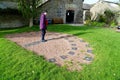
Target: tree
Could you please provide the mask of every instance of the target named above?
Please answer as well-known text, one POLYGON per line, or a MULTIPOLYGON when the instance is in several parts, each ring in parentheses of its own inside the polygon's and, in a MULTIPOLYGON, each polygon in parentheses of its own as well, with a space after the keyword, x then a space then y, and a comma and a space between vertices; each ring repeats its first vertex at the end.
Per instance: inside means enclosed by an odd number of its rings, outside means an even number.
POLYGON ((18 0, 18 6, 20 11, 22 12, 23 16, 27 18, 28 20, 29 18, 29 27, 32 27, 33 25, 33 18, 36 17, 37 13, 38 14, 37 6, 42 3, 42 0, 18 0))

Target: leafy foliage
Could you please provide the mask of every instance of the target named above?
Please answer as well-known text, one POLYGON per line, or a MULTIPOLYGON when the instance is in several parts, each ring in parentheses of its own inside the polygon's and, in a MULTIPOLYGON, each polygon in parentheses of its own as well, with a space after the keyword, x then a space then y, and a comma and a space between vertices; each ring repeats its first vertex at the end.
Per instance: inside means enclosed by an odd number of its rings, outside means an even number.
POLYGON ((40 4, 41 0, 18 0, 18 5, 19 9, 23 14, 24 17, 28 18, 35 17, 37 14, 38 10, 37 9, 37 5, 40 4))
POLYGON ((98 19, 96 21, 92 21, 88 20, 86 22, 87 25, 98 26, 112 27, 116 27, 117 23, 116 18, 116 14, 110 11, 105 11, 105 14, 103 15, 99 15, 98 19))
POLYGON ((23 16, 29 19, 29 27, 32 27, 33 25, 33 18, 37 16, 38 12, 37 7, 41 2, 43 0, 18 0, 19 11, 20 10, 22 12, 23 16))
POLYGON ((105 25, 105 23, 104 22, 100 22, 88 20, 86 20, 86 24, 85 25, 97 27, 104 27, 105 25))

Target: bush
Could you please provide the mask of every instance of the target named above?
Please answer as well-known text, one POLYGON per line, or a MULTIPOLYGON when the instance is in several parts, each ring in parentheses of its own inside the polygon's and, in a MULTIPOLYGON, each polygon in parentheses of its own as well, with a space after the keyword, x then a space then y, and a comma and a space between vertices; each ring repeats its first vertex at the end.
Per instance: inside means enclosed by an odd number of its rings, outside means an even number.
POLYGON ((86 25, 99 27, 105 26, 103 27, 112 27, 112 28, 116 26, 117 24, 116 17, 115 19, 115 14, 113 12, 109 11, 105 11, 105 15, 99 15, 99 19, 98 17, 96 21, 86 20, 86 25))
POLYGON ((105 24, 106 20, 105 16, 101 15, 99 15, 98 23, 99 22, 104 22, 105 24))
POLYGON ((110 27, 113 28, 117 26, 117 25, 113 20, 110 24, 110 27))
POLYGON ((99 16, 99 20, 97 21, 102 22, 103 22, 107 25, 105 26, 111 27, 115 27, 117 24, 116 20, 115 15, 113 12, 109 11, 105 11, 105 15, 101 15, 99 16))
POLYGON ((86 24, 85 25, 98 27, 102 27, 105 26, 105 23, 101 22, 94 21, 88 20, 86 20, 86 24))

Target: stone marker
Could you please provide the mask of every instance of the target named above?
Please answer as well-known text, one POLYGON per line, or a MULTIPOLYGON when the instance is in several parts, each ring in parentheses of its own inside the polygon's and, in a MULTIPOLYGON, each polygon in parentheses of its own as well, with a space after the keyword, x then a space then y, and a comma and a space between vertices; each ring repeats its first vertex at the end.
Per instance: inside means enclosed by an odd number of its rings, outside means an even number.
POLYGON ((51 58, 50 57, 49 62, 56 62, 56 59, 55 58, 51 58))
POLYGON ((73 55, 76 53, 72 51, 71 51, 69 52, 68 53, 68 54, 73 55))

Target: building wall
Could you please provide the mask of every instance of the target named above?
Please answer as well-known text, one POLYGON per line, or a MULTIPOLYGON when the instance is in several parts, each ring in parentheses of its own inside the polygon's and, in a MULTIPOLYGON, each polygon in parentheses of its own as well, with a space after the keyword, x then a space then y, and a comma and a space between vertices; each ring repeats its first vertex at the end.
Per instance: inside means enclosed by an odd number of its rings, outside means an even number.
POLYGON ((25 20, 22 16, 18 15, 12 15, 8 14, 10 15, 0 15, 0 28, 12 28, 21 27, 27 25, 27 23, 26 18, 25 20))
POLYGON ((24 25, 28 24, 28 21, 24 18, 22 17, 22 13, 21 15, 17 9, 17 5, 16 2, 13 2, 18 0, 0 0, 0 4, 5 5, 2 7, 0 7, 0 28, 12 28, 26 26, 24 25))
POLYGON ((74 23, 82 23, 83 21, 83 17, 82 19, 83 13, 83 12, 82 8, 83 4, 82 0, 50 0, 50 1, 45 4, 46 5, 41 6, 39 10, 40 10, 40 13, 45 10, 49 11, 48 12, 47 18, 51 19, 56 18, 64 19, 63 20, 63 22, 66 23, 66 11, 69 10, 74 10, 74 23))

